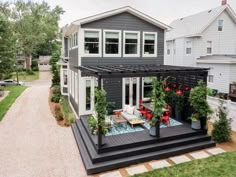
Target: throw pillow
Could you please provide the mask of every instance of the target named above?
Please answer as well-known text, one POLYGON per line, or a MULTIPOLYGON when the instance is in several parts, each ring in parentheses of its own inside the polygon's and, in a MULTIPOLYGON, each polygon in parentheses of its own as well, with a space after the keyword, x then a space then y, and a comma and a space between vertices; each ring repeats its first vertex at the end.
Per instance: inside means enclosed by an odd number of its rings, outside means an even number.
POLYGON ((127 112, 127 111, 129 107, 129 105, 124 105, 123 112, 127 112))
POLYGON ((134 107, 133 106, 129 106, 127 112, 127 113, 132 115, 134 112, 134 107))
POLYGON ((134 109, 134 113, 133 113, 137 118, 141 118, 139 117, 141 116, 139 111, 136 109, 134 109))

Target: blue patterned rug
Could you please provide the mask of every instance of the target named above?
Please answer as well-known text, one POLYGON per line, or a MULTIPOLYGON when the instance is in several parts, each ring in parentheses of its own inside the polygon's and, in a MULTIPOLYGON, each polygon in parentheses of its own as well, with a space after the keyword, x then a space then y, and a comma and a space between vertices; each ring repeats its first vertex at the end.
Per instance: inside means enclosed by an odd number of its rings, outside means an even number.
MULTIPOLYGON (((107 136, 123 134, 127 133, 136 132, 142 131, 146 129, 150 129, 150 126, 148 122, 146 121, 145 120, 144 126, 144 127, 140 125, 137 125, 132 128, 128 122, 127 124, 125 123, 120 124, 117 126, 113 121, 113 128, 110 129, 106 135, 107 136)), ((182 125, 182 123, 177 121, 174 119, 170 118, 169 121, 169 126, 167 127, 170 127, 182 125)), ((166 128, 167 126, 165 124, 161 124, 160 128, 166 128)), ((144 120, 146 119, 142 119, 144 120)))

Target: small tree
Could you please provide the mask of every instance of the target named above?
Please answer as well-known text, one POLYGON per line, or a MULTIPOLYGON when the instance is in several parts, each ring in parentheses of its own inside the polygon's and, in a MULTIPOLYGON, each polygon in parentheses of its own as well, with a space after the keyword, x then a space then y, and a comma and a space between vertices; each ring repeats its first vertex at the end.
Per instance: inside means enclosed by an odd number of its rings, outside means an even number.
POLYGON ((217 143, 221 143, 229 141, 231 136, 231 119, 229 118, 227 118, 227 112, 223 105, 223 101, 221 99, 220 104, 220 105, 218 109, 219 120, 216 120, 212 133, 212 136, 215 142, 216 141, 217 143))

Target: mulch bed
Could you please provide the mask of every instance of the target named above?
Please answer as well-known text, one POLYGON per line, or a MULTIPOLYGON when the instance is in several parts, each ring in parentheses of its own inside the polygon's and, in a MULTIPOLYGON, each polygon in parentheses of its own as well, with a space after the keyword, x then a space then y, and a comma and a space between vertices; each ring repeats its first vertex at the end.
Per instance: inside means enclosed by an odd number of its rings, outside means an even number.
POLYGON ((58 125, 62 127, 69 127, 65 125, 66 121, 65 120, 57 121, 55 117, 56 116, 55 113, 55 109, 56 105, 60 106, 62 110, 61 104, 59 103, 57 103, 51 102, 51 98, 53 93, 52 90, 52 88, 50 88, 49 91, 49 96, 48 101, 51 112, 53 116, 57 122, 58 125))

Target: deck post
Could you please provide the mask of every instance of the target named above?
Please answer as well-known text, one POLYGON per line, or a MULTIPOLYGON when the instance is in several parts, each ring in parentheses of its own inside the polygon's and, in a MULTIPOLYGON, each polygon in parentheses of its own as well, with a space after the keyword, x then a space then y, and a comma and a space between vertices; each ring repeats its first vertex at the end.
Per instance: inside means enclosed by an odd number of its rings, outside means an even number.
MULTIPOLYGON (((100 149, 102 145, 102 128, 100 123, 100 119, 98 116, 98 149, 100 149)), ((98 89, 101 90, 102 89, 101 80, 101 76, 99 76, 98 79, 98 89)))

